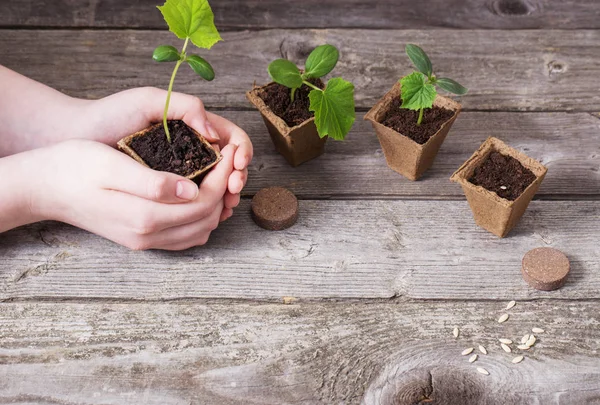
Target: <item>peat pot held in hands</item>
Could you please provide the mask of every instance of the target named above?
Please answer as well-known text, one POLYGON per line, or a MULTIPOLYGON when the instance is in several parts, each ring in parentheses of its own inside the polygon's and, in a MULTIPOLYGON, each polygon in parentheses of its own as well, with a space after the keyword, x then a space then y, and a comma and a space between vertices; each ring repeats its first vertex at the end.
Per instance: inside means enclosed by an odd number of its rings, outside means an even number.
POLYGON ((140 163, 155 170, 171 172, 182 176, 199 183, 207 172, 222 159, 222 155, 199 133, 182 121, 174 120, 168 122, 169 131, 171 136, 171 143, 167 139, 162 123, 156 124, 122 139, 118 143, 118 148, 140 163))

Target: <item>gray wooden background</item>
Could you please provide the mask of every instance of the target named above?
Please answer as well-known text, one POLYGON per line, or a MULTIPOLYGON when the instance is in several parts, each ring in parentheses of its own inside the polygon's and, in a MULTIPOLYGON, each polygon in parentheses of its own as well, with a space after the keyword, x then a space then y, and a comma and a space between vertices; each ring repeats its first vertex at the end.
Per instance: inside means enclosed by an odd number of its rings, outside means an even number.
MULTIPOLYGON (((217 71, 217 79, 208 85, 182 69, 175 89, 200 96, 208 106, 248 130, 256 150, 243 200, 234 217, 216 231, 207 246, 180 252, 133 252, 81 230, 58 223, 38 223, 0 235, 0 404, 461 404, 600 404, 600 69, 600 3, 594 0, 357 0, 253 1, 215 0, 211 3, 224 41, 205 54, 217 71), (356 83, 357 123, 345 142, 329 142, 325 156, 293 169, 274 150, 258 113, 250 108, 243 94, 255 83, 267 82, 267 63, 282 56, 300 63, 314 46, 327 42, 339 47, 342 58, 334 73, 356 83), (457 79, 471 90, 460 100, 465 110, 458 119, 430 171, 420 182, 409 182, 387 168, 376 136, 361 116, 411 67, 402 50, 409 41, 428 50, 437 73, 457 79), (447 179, 489 135, 498 137, 547 165, 550 173, 517 228, 504 240, 476 227, 459 186, 447 179), (287 186, 300 197, 301 218, 292 229, 272 234, 255 226, 249 216, 249 199, 260 188, 272 185, 287 186), (520 261, 525 251, 542 245, 562 249, 571 259, 572 273, 566 287, 550 294, 532 290, 520 278, 520 261), (535 326, 546 329, 521 364, 513 365, 497 343, 499 336, 516 340, 535 326), (490 352, 474 363, 489 370, 490 376, 479 375, 459 352, 482 343, 490 352), (508 301, 518 300, 507 324, 495 322, 508 301), (451 335, 455 325, 462 329, 459 340, 451 335)), ((156 44, 175 43, 152 0, 14 0, 0 2, 0 63, 76 97, 97 98, 134 86, 166 86, 170 67, 151 63, 150 55, 156 44)))

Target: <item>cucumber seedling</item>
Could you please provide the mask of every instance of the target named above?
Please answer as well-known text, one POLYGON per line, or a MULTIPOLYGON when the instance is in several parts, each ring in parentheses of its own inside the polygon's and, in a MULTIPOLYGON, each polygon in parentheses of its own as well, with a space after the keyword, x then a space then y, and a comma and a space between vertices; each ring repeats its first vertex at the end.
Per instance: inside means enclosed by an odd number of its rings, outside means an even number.
POLYGON ((209 49, 216 43, 222 39, 214 24, 214 15, 207 0, 166 0, 163 6, 158 6, 171 32, 184 41, 181 51, 170 45, 160 45, 153 51, 153 59, 158 62, 176 62, 171 77, 168 88, 163 117, 163 125, 167 139, 170 143, 171 139, 167 123, 168 110, 175 78, 180 65, 185 62, 191 67, 194 72, 207 81, 213 81, 215 74, 212 66, 203 58, 194 54, 188 55, 186 51, 190 41, 199 48, 209 49))
POLYGON ((431 61, 425 52, 419 47, 413 44, 407 44, 405 50, 409 58, 418 71, 415 71, 400 79, 401 87, 401 95, 402 103, 401 108, 405 108, 410 110, 419 111, 417 125, 422 124, 424 109, 432 107, 437 94, 436 86, 456 95, 464 95, 469 90, 450 78, 437 78, 433 73, 431 61))
POLYGON ((320 137, 329 136, 337 140, 343 140, 350 130, 355 120, 354 95, 354 84, 338 77, 330 79, 322 90, 308 80, 322 78, 333 70, 339 60, 339 52, 334 46, 325 44, 316 48, 311 52, 306 61, 305 68, 303 72, 291 61, 284 59, 278 59, 269 64, 268 71, 271 77, 275 82, 291 89, 290 96, 293 102, 296 91, 304 84, 312 89, 309 94, 310 105, 309 109, 314 113, 317 130, 320 137))

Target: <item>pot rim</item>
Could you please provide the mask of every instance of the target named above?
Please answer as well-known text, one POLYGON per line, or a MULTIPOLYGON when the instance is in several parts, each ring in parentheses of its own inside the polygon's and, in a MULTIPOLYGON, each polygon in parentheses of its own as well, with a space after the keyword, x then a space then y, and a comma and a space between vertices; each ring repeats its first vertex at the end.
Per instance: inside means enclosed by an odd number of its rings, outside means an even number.
MULTIPOLYGON (((281 118, 272 111, 258 94, 258 91, 268 86, 277 83, 273 81, 262 86, 254 85, 253 89, 246 92, 246 97, 261 113, 268 120, 275 126, 282 135, 287 137, 293 131, 303 127, 315 121, 315 117, 314 116, 295 126, 291 127, 281 118)), ((328 137, 322 137, 323 139, 328 137)))
POLYGON ((458 183, 464 188, 467 188, 479 193, 505 207, 510 208, 524 197, 530 189, 536 186, 545 176, 548 169, 541 163, 505 143, 500 139, 490 136, 481 145, 461 166, 450 178, 451 181, 458 183), (523 166, 532 171, 536 178, 515 200, 511 201, 501 197, 497 194, 481 186, 476 186, 468 180, 476 168, 480 166, 492 151, 495 151, 514 158, 520 162, 523 166))
MULTIPOLYGON (((141 164, 149 168, 151 167, 137 154, 134 149, 130 147, 130 143, 134 138, 147 135, 146 133, 164 124, 161 122, 152 125, 140 131, 134 133, 118 141, 117 147, 141 164)), ((216 157, 215 161, 201 169, 194 172, 183 177, 192 180, 194 179, 203 173, 209 170, 221 161, 223 157, 220 152, 216 149, 197 131, 186 123, 188 127, 198 138, 204 145, 215 153, 216 157)), ((168 120, 171 121, 178 121, 176 120, 168 120)))
POLYGON ((378 113, 382 111, 391 103, 394 98, 399 96, 401 88, 400 82, 396 82, 392 88, 368 111, 364 117, 364 120, 370 121, 374 124, 383 126, 413 142, 418 148, 423 149, 437 136, 439 135, 448 124, 452 124, 461 111, 462 107, 461 104, 450 98, 437 94, 433 104, 434 106, 446 108, 454 112, 452 116, 440 126, 439 130, 431 136, 429 138, 424 144, 420 144, 409 137, 391 128, 386 126, 377 120, 378 113))

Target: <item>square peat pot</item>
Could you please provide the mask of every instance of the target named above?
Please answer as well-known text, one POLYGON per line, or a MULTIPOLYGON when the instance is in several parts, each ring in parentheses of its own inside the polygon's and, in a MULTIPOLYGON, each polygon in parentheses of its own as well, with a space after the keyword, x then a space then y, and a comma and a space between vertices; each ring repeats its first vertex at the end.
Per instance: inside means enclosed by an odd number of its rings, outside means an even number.
POLYGON ((305 121, 301 124, 293 127, 289 127, 286 122, 274 113, 265 103, 259 95, 260 90, 274 83, 270 83, 262 87, 256 87, 252 90, 246 93, 247 99, 258 109, 262 116, 271 138, 278 152, 283 155, 291 166, 295 167, 305 162, 315 158, 323 154, 327 137, 321 138, 318 133, 314 120, 314 117, 305 121))
POLYGON ((451 180, 461 185, 471 208, 475 221, 479 226, 500 237, 505 237, 519 221, 533 197, 537 192, 547 172, 547 168, 542 164, 513 148, 496 138, 489 137, 480 147, 452 176, 451 180), (488 155, 494 151, 512 157, 517 160, 537 177, 516 200, 512 201, 502 198, 494 192, 488 190, 481 186, 477 186, 469 181, 475 170, 487 159, 488 155))
MULTIPOLYGON (((197 136, 201 143, 206 146, 206 147, 214 157, 213 162, 199 170, 196 171, 188 175, 184 176, 199 185, 204 177, 218 162, 222 160, 222 156, 219 151, 213 148, 213 147, 202 135, 192 128, 188 126, 192 133, 197 136)), ((120 150, 131 157, 138 162, 146 167, 150 167, 135 151, 130 145, 134 138, 144 136, 149 132, 163 125, 161 122, 153 125, 126 137, 118 141, 117 145, 120 150)))
POLYGON ((408 137, 386 126, 381 123, 393 99, 400 96, 400 84, 398 81, 391 90, 381 99, 375 105, 363 118, 371 122, 376 132, 388 165, 392 169, 407 178, 414 181, 421 177, 431 166, 452 125, 461 111, 461 105, 453 100, 443 96, 437 95, 433 105, 454 111, 454 115, 442 125, 440 129, 424 144, 420 144, 408 137))

